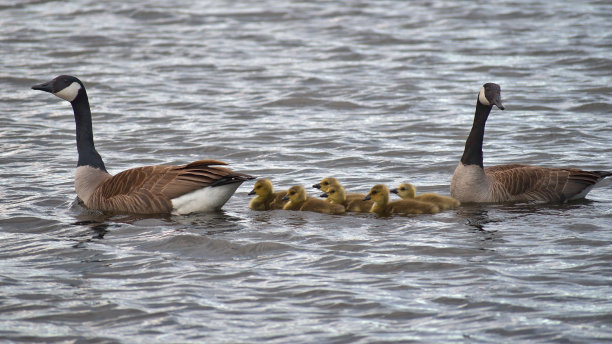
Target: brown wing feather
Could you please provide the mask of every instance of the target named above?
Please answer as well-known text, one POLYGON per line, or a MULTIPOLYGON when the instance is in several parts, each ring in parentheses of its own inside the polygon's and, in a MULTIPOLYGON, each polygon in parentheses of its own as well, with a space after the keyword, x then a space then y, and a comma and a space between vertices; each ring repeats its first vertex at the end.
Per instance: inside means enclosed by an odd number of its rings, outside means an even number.
POLYGON ((575 169, 553 168, 548 168, 524 165, 503 165, 485 168, 485 173, 494 179, 493 188, 501 202, 509 200, 514 201, 564 201, 582 193, 584 190, 592 186, 605 177, 607 172, 594 172, 575 169))
POLYGON ((204 187, 245 181, 254 178, 248 175, 236 172, 226 168, 211 165, 226 165, 225 163, 215 160, 199 160, 186 165, 178 166, 149 166, 136 168, 124 171, 104 181, 93 193, 88 203, 88 207, 105 211, 123 212, 147 214, 154 213, 168 213, 172 211, 172 199, 204 187))

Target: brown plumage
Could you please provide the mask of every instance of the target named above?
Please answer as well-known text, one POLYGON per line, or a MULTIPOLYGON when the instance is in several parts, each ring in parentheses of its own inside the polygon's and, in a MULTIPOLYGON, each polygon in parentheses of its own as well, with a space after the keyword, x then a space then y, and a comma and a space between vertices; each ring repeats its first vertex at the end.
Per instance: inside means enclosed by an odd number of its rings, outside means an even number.
POLYGON ((578 169, 564 168, 550 168, 516 164, 488 167, 484 169, 486 175, 492 179, 492 195, 494 202, 513 201, 527 201, 560 202, 581 198, 585 196, 595 184, 612 173, 604 171, 586 171, 578 169))
POLYGON ((267 210, 282 209, 284 205, 287 201, 284 201, 283 198, 287 193, 287 191, 282 191, 274 192, 274 189, 272 183, 269 179, 259 179, 255 184, 252 191, 248 195, 258 195, 252 199, 249 204, 249 208, 253 210, 267 210))
POLYGON ((253 178, 245 174, 238 173, 226 168, 215 166, 216 165, 227 165, 223 162, 214 160, 199 160, 186 165, 178 166, 168 166, 164 165, 148 166, 130 169, 104 179, 93 191, 89 197, 83 200, 86 207, 103 211, 142 214, 169 213, 173 211, 172 199, 176 198, 203 188, 212 186, 217 187, 224 185, 242 182, 253 178))

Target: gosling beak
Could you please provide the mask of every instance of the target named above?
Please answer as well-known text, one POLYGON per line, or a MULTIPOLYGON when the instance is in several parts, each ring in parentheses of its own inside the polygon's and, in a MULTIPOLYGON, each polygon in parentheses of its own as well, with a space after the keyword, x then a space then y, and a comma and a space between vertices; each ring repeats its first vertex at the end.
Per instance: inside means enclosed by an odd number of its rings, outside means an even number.
POLYGON ((390 192, 396 194, 398 194, 399 190, 396 188, 392 189, 391 188, 390 192))
POLYGON ((255 195, 256 193, 254 188, 253 190, 248 193, 248 195, 255 195))
POLYGON ((282 197, 283 202, 284 201, 288 201, 289 200, 289 196, 287 195, 286 195, 282 197))
POLYGON ((362 200, 364 201, 371 200, 371 198, 369 194, 362 200))
POLYGON ((322 198, 327 198, 329 196, 328 193, 323 193, 318 196, 322 198))
POLYGON ((51 93, 53 93, 52 85, 52 81, 49 81, 47 82, 32 86, 31 88, 34 90, 39 90, 51 93))
POLYGON ((320 189, 321 188, 321 184, 319 183, 312 185, 313 188, 320 189))

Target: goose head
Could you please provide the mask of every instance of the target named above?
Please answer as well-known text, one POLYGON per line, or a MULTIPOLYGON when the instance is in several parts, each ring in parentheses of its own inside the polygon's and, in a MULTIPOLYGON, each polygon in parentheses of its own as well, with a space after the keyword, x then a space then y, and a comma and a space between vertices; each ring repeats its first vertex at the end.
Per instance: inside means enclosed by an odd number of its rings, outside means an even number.
POLYGON ((314 186, 312 187, 319 189, 324 192, 327 192, 330 185, 340 185, 339 181, 336 178, 332 177, 327 177, 322 179, 320 183, 312 185, 314 186))
POLYGON ((74 76, 64 75, 60 75, 52 80, 44 83, 32 86, 32 89, 37 90, 48 92, 71 103, 81 94, 85 94, 85 88, 81 81, 74 76))
POLYGON ((482 87, 479 93, 478 98, 478 102, 483 105, 487 106, 491 106, 495 105, 501 110, 505 109, 501 101, 501 89, 499 85, 494 83, 485 83, 482 87))
POLYGON ((273 186, 270 180, 268 179, 259 179, 261 180, 257 180, 253 187, 252 191, 250 191, 248 195, 254 195, 256 194, 261 197, 266 197, 273 193, 273 186))
POLYGON ((413 185, 409 183, 403 183, 397 188, 395 188, 389 191, 392 193, 397 194, 400 198, 405 199, 410 199, 415 198, 416 194, 416 187, 413 185))
POLYGON ((377 184, 371 188, 364 200, 371 200, 375 203, 380 204, 384 204, 388 203, 389 195, 389 190, 385 185, 381 184, 377 184))
POLYGON ((302 186, 292 186, 292 187, 288 189, 287 193, 283 198, 283 200, 288 200, 292 202, 293 203, 298 203, 298 204, 303 202, 307 200, 307 195, 304 187, 302 186))

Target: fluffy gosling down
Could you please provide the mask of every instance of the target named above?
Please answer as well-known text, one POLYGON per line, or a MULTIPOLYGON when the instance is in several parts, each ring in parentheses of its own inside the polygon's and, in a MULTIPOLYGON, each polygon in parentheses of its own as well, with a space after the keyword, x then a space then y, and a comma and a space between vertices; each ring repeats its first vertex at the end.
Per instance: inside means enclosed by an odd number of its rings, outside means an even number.
POLYGON ((288 201, 283 201, 283 197, 287 194, 287 191, 282 191, 274 192, 273 183, 268 179, 260 179, 255 182, 253 189, 248 195, 257 195, 249 202, 249 208, 253 210, 266 210, 283 209, 284 204, 288 201))
MULTIPOLYGON (((332 177, 327 177, 322 179, 320 183, 312 185, 313 187, 319 189, 324 192, 328 192, 330 188, 334 186, 338 186, 342 187, 341 183, 336 178, 332 177)), ((350 193, 345 195, 346 201, 358 200, 362 200, 367 195, 359 193, 350 193)), ((329 197, 327 200, 330 201, 329 197)))
POLYGON ((389 190, 385 185, 379 184, 372 187, 364 200, 372 200, 374 203, 370 211, 380 216, 388 216, 392 214, 402 214, 406 215, 411 214, 434 214, 439 212, 439 207, 435 204, 409 199, 405 199, 389 202, 389 190))
POLYGON ((362 200, 366 197, 363 194, 362 197, 357 199, 347 200, 345 190, 341 185, 334 185, 327 188, 328 191, 322 194, 321 197, 325 197, 327 201, 333 204, 339 204, 345 207, 345 210, 351 212, 370 212, 370 211, 374 203, 370 200, 362 200))
POLYGON ((448 196, 444 196, 433 193, 424 193, 416 196, 416 187, 409 183, 403 183, 397 188, 390 190, 391 193, 397 194, 400 198, 405 199, 412 199, 420 201, 432 203, 438 206, 440 210, 444 210, 457 208, 461 203, 457 200, 453 198, 448 196))
POLYGON ((345 209, 342 205, 330 203, 323 200, 307 196, 306 189, 302 186, 293 186, 287 190, 287 194, 282 199, 290 201, 284 205, 283 210, 291 210, 308 211, 329 214, 345 214, 345 209))

